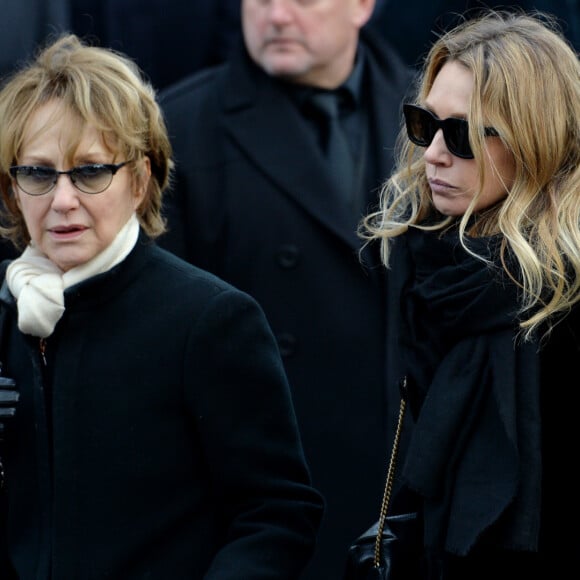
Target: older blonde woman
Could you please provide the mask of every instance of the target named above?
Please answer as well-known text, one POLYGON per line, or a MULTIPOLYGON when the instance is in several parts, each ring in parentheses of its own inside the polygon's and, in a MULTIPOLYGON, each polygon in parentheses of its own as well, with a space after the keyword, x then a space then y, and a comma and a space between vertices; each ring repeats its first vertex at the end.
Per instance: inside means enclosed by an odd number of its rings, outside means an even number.
POLYGON ((21 395, 2 450, 5 469, 5 514, 0 520, 1 578, 36 579, 156 579, 297 578, 311 555, 321 514, 322 498, 311 486, 288 387, 276 343, 260 308, 249 296, 157 247, 153 240, 164 231, 161 204, 172 166, 170 142, 153 91, 130 60, 109 50, 87 46, 71 35, 56 40, 10 79, 0 91, 0 189, 6 210, 3 232, 24 252, 15 260, 3 263, 0 307, 5 313, 7 329, 0 353, 5 375, 13 379, 21 395))

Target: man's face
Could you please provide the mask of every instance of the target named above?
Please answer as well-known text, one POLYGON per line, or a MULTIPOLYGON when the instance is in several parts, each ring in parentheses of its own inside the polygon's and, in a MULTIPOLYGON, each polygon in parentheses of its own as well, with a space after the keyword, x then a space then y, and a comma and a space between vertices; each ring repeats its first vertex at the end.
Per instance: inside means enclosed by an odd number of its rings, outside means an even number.
POLYGON ((328 88, 334 88, 343 82, 352 70, 360 28, 369 20, 376 0, 242 0, 242 28, 247 49, 253 60, 269 74, 297 83, 328 88))

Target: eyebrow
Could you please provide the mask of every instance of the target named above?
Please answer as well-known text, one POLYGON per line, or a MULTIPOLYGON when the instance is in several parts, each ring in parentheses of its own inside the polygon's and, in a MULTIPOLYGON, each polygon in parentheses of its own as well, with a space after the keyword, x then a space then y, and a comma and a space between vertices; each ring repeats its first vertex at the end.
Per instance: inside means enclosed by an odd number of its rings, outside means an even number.
MULTIPOLYGON (((35 156, 27 157, 25 156, 21 159, 19 159, 19 165, 36 166, 52 168, 56 168, 58 165, 47 157, 35 156)), ((107 160, 98 159, 91 155, 86 157, 77 157, 70 161, 65 161, 65 164, 71 165, 69 168, 87 165, 96 165, 107 164, 111 163, 107 160)))
POLYGON ((466 113, 452 114, 445 117, 440 116, 434 111, 432 107, 425 103, 422 105, 420 105, 438 118, 442 120, 444 119, 451 118, 468 121, 467 115, 466 113))

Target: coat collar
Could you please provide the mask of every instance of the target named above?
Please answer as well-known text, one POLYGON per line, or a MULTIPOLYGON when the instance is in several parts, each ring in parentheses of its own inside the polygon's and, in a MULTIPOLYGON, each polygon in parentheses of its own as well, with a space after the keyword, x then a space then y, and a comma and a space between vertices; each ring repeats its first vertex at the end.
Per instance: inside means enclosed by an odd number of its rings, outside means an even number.
MULTIPOLYGON (((331 230, 353 248, 361 247, 356 232, 360 216, 353 215, 332 200, 333 181, 323 169, 324 159, 309 128, 302 122, 290 97, 281 87, 279 81, 271 78, 252 62, 242 46, 232 58, 232 65, 225 80, 223 102, 226 131, 251 162, 259 168, 283 194, 291 198, 327 229, 331 230), (278 136, 276 147, 272 146, 272 133, 278 136)), ((385 144, 385 149, 393 147, 399 124, 399 102, 410 77, 395 53, 382 54, 379 59, 375 54, 378 48, 370 43, 366 50, 365 75, 370 75, 374 94, 378 96, 371 105, 378 142, 385 144)), ((379 174, 387 176, 391 168, 391 155, 379 155, 379 174)))

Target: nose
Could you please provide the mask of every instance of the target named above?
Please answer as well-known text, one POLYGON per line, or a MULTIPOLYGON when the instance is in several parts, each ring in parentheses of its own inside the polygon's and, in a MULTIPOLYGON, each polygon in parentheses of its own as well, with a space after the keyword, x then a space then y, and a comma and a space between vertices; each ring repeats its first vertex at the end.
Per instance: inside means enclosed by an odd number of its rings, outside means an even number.
POLYGON ((291 5, 294 0, 270 0, 270 6, 269 13, 271 21, 278 23, 284 23, 288 22, 291 18, 291 5))
POLYGON ((55 185, 52 191, 52 207, 55 211, 64 212, 79 206, 79 192, 73 183, 70 174, 61 173, 57 175, 55 185))
POLYGON ((451 161, 452 155, 447 148, 442 129, 438 129, 429 145, 425 149, 423 156, 427 163, 436 164, 449 164, 451 161))

